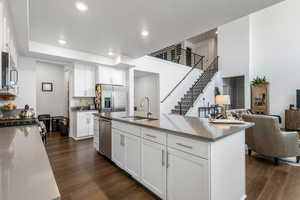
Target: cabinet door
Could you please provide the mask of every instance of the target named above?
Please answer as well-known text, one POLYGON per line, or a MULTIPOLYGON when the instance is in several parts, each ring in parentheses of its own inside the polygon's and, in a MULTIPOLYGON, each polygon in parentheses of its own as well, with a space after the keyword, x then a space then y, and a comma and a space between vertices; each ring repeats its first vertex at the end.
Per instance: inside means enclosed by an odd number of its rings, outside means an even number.
POLYGON ((77 97, 85 97, 86 93, 85 84, 86 84, 85 71, 84 67, 82 65, 76 64, 74 67, 74 96, 77 97))
POLYGON ((141 160, 142 158, 141 167, 141 180, 144 185, 154 193, 163 199, 165 199, 166 189, 166 147, 163 145, 143 139, 142 142, 142 153, 141 160))
POLYGON ((116 129, 112 129, 112 159, 118 166, 122 168, 124 167, 125 155, 125 150, 124 152, 125 146, 125 137, 120 131, 116 129))
POLYGON ((93 136, 94 134, 94 125, 93 114, 91 113, 87 113, 88 122, 89 130, 89 136, 93 136))
POLYGON ((93 128, 94 138, 93 136, 94 143, 94 147, 98 152, 99 150, 99 119, 97 117, 93 117, 93 128))
POLYGON ((99 138, 99 118, 97 117, 93 117, 93 132, 95 133, 93 133, 95 137, 99 138))
POLYGON ((168 200, 178 200, 187 199, 192 200, 209 199, 209 183, 208 176, 209 172, 208 167, 208 161, 204 159, 199 158, 186 153, 181 152, 170 148, 168 148, 168 152, 167 157, 168 157, 167 180, 167 196, 168 200))
POLYGON ((86 68, 85 75, 86 80, 85 84, 86 96, 89 97, 95 97, 95 70, 93 66, 87 66, 86 68))
POLYGON ((138 137, 132 135, 126 134, 125 135, 125 164, 124 169, 135 178, 138 180, 140 179, 140 161, 141 153, 140 155, 141 149, 141 139, 138 137))
POLYGON ((125 76, 125 72, 122 70, 120 70, 114 69, 112 74, 113 84, 116 85, 125 85, 124 82, 125 84, 125 79, 124 81, 125 76))
POLYGON ((81 112, 78 112, 77 115, 77 132, 76 136, 79 137, 85 137, 89 135, 89 132, 88 121, 85 113, 81 112))
POLYGON ((113 82, 113 78, 112 80, 113 73, 111 68, 110 67, 98 66, 97 81, 95 81, 99 84, 112 84, 113 82))

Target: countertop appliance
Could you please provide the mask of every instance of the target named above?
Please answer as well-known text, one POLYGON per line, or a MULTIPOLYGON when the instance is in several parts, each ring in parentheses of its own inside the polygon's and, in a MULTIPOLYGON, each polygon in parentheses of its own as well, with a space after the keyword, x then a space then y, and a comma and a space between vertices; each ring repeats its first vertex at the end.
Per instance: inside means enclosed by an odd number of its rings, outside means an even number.
POLYGON ((128 99, 128 91, 127 87, 123 86, 112 85, 98 84, 96 86, 96 93, 95 104, 97 105, 97 109, 101 112, 123 112, 127 111, 128 99))
POLYGON ((112 133, 111 120, 102 118, 99 117, 99 153, 103 155, 110 159, 111 159, 112 153, 112 133))

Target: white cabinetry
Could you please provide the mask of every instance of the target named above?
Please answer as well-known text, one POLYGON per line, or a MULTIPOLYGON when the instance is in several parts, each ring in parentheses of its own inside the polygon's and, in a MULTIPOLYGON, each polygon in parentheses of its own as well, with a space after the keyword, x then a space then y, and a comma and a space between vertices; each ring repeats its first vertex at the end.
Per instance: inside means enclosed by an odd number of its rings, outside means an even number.
POLYGON ((245 199, 245 154, 244 150, 245 136, 245 132, 241 131, 214 142, 208 142, 179 136, 172 134, 167 131, 161 131, 149 128, 144 128, 126 123, 119 122, 112 120, 113 141, 112 145, 113 153, 112 160, 121 168, 129 173, 143 185, 162 199, 173 200, 180 200, 184 199, 193 200, 240 200, 245 199))
POLYGON ((116 129, 112 129, 112 159, 118 166, 122 168, 124 167, 125 157, 125 147, 124 149, 125 143, 125 138, 124 134, 120 131, 116 129))
POLYGON ((140 170, 141 168, 140 163, 141 149, 140 147, 141 143, 141 139, 138 137, 133 135, 127 134, 125 134, 125 156, 124 169, 136 179, 139 180, 140 178, 140 170))
POLYGON ((76 63, 74 66, 74 97, 95 97, 95 68, 96 67, 92 66, 81 64, 76 63))
POLYGON ((112 131, 112 159, 118 166, 122 168, 130 174, 136 179, 139 180, 140 178, 140 142, 140 137, 123 132, 117 129, 113 128, 112 131))
POLYGON ((93 136, 94 132, 94 122, 93 113, 97 113, 97 111, 92 111, 88 112, 89 111, 85 112, 77 112, 76 115, 76 138, 80 139, 81 138, 85 137, 89 137, 93 136))
POLYGON ((94 141, 93 145, 94 143, 94 147, 99 153, 99 118, 95 116, 94 117, 94 124, 93 122, 94 129, 93 127, 94 134, 93 143, 94 141))
POLYGON ((98 69, 96 81, 97 84, 103 84, 120 85, 125 85, 125 71, 120 69, 116 69, 112 67, 100 66, 98 66, 98 69))
POLYGON ((165 199, 166 189, 166 149, 165 145, 163 145, 150 141, 143 139, 141 149, 142 149, 141 164, 141 170, 142 172, 141 177, 141 181, 143 185, 144 185, 154 193, 160 197, 160 198, 165 199))
POLYGON ((180 200, 184 199, 195 200, 202 199, 209 200, 209 184, 208 173, 209 175, 208 166, 208 160, 204 159, 176 150, 168 148, 168 159, 167 182, 167 189, 168 193, 167 194, 168 200, 180 200))

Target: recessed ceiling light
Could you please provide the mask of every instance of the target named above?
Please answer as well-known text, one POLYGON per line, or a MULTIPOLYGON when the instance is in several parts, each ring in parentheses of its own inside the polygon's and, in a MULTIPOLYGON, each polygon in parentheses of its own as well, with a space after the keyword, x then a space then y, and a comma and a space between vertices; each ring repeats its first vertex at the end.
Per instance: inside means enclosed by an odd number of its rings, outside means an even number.
POLYGON ((111 52, 108 52, 109 57, 110 56, 113 56, 114 54, 114 53, 110 51, 111 52))
POLYGON ((61 39, 57 41, 60 43, 58 44, 65 45, 67 42, 65 40, 61 39))
POLYGON ((149 32, 145 30, 141 32, 141 34, 143 37, 147 37, 149 34, 149 32))
POLYGON ((88 7, 85 3, 81 2, 76 2, 76 7, 79 11, 84 12, 88 10, 88 7))
POLYGON ((215 34, 218 34, 218 31, 216 31, 215 34))

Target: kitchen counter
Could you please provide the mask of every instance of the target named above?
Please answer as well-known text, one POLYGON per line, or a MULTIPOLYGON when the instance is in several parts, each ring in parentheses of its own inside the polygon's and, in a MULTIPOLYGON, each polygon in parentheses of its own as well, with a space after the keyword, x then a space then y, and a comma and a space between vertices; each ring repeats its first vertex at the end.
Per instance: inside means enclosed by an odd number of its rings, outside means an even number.
POLYGON ((161 118, 157 120, 145 121, 137 121, 126 119, 126 115, 125 113, 121 115, 117 113, 98 113, 93 115, 100 117, 114 120, 127 123, 146 127, 165 131, 179 135, 196 139, 201 139, 211 141, 215 141, 245 129, 253 126, 255 124, 246 122, 243 124, 215 124, 209 123, 208 119, 201 118, 195 117, 191 117, 169 114, 164 114, 159 117, 161 118))
POLYGON ((0 128, 0 200, 56 200, 60 199, 60 195, 47 155, 46 151, 42 142, 38 127, 36 126, 20 126, 16 127, 0 128))

